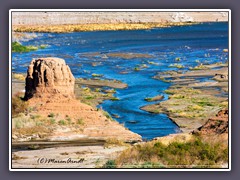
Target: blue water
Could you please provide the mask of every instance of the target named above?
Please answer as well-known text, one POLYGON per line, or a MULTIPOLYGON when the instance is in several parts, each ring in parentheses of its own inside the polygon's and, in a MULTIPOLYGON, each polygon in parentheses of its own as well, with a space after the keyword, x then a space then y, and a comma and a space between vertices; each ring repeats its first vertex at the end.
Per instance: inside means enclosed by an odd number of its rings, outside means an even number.
POLYGON ((152 114, 138 109, 142 106, 153 103, 144 101, 144 98, 161 94, 165 96, 164 101, 168 96, 163 92, 172 84, 151 78, 159 72, 170 70, 178 70, 174 68, 167 67, 171 64, 180 63, 184 66, 183 71, 198 64, 196 60, 206 64, 211 63, 228 61, 228 54, 222 51, 228 47, 228 23, 204 23, 198 25, 164 28, 158 28, 150 30, 122 31, 83 32, 56 34, 58 33, 39 33, 37 38, 21 43, 24 45, 34 45, 38 46, 44 44, 50 45, 45 49, 41 49, 37 51, 26 53, 12 53, 12 62, 13 72, 25 72, 28 65, 33 58, 50 56, 64 58, 71 69, 75 77, 92 78, 92 73, 103 74, 103 79, 115 79, 120 80, 128 84, 128 88, 119 90, 114 95, 121 100, 117 101, 106 100, 100 106, 111 114, 116 114, 120 116, 117 121, 124 124, 128 129, 141 135, 145 139, 150 139, 174 133, 178 133, 180 131, 177 125, 172 122, 165 114, 152 114), (145 58, 123 59, 119 57, 105 57, 108 52, 127 53, 142 53, 151 55, 153 57, 145 58), (145 63, 149 68, 144 68, 138 72, 133 69, 145 63), (175 57, 180 57, 182 61, 176 62, 175 57), (92 65, 93 61, 99 65, 95 67, 92 65), (149 65, 149 61, 156 63, 149 65), (124 70, 128 74, 121 74, 124 70), (91 54, 97 52, 99 54, 91 54))

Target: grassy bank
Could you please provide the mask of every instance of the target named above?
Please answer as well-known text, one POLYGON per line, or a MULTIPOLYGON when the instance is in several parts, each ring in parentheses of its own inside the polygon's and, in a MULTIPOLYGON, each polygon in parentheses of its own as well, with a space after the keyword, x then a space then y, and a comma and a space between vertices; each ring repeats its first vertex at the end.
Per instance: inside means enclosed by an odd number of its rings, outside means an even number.
POLYGON ((88 24, 68 25, 27 25, 29 26, 21 25, 15 25, 12 29, 16 32, 48 32, 59 33, 74 32, 95 31, 106 31, 127 30, 142 30, 147 29, 158 28, 176 26, 180 26, 196 24, 197 23, 179 22, 169 22, 167 23, 128 23, 108 24, 88 24))
POLYGON ((216 142, 206 141, 202 140, 202 138, 197 136, 193 136, 191 140, 186 142, 182 142, 174 141, 167 145, 158 140, 140 144, 134 146, 124 151, 120 155, 117 159, 108 161, 104 167, 111 168, 217 168, 221 167, 221 164, 228 162, 228 147, 220 142, 221 141, 216 142))
POLYGON ((21 53, 26 52, 35 51, 39 49, 43 49, 46 48, 46 45, 36 46, 23 46, 21 43, 17 42, 12 42, 12 52, 16 52, 21 53))

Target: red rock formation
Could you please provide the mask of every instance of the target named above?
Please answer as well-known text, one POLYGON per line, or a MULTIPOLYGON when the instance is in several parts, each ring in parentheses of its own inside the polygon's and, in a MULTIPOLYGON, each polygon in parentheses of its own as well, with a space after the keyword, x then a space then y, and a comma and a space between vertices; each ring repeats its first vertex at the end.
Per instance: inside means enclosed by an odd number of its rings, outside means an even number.
POLYGON ((198 127, 198 131, 202 134, 209 135, 217 135, 228 133, 228 110, 220 110, 216 116, 209 119, 208 120, 204 125, 199 128, 198 127))
POLYGON ((49 57, 51 58, 41 58, 32 60, 28 68, 26 80, 26 86, 25 99, 27 100, 33 97, 47 97, 51 98, 56 97, 62 97, 73 98, 74 96, 74 86, 75 80, 68 65, 66 65, 65 61, 62 59, 49 57))
POLYGON ((50 140, 55 139, 61 140, 65 139, 72 140, 71 138, 87 137, 104 139, 111 138, 115 138, 127 141, 141 141, 141 136, 128 130, 117 122, 111 120, 104 115, 102 111, 95 109, 88 105, 82 103, 74 97, 74 88, 75 80, 71 72, 70 68, 66 65, 64 60, 59 58, 40 58, 32 60, 28 68, 26 80, 26 86, 25 99, 29 101, 29 106, 34 108, 36 113, 47 118, 50 112, 58 116, 54 118, 58 122, 65 119, 66 117, 70 118, 71 122, 76 125, 69 124, 63 127, 56 125, 51 125, 56 127, 52 133, 48 137, 50 140), (81 121, 80 125, 77 121, 81 121))

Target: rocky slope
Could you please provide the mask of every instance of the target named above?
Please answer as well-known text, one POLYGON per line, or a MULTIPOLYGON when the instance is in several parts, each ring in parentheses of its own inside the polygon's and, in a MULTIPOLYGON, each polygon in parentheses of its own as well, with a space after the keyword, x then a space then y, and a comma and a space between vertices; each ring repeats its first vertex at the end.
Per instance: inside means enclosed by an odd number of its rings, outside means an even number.
POLYGON ((42 133, 44 133, 44 140, 75 140, 81 138, 92 138, 103 139, 114 138, 126 141, 141 141, 141 136, 130 131, 109 117, 108 113, 90 106, 82 103, 74 97, 74 84, 75 80, 69 67, 65 63, 64 59, 54 58, 40 58, 32 61, 29 66, 26 81, 26 88, 25 99, 29 105, 29 110, 25 114, 15 118, 14 123, 24 123, 21 127, 13 129, 14 140, 16 141, 20 140, 23 141, 31 139, 41 139, 42 133), (31 125, 29 121, 35 121, 36 126, 31 125), (44 128, 43 132, 40 131, 44 128), (28 132, 34 132, 32 134, 28 132))

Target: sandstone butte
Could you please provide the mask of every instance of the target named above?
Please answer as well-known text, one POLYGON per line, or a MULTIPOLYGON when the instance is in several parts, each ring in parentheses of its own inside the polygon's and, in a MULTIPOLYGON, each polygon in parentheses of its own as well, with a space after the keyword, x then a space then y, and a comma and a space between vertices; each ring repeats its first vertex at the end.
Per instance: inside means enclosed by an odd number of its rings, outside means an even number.
POLYGON ((30 106, 34 108, 41 116, 47 116, 51 113, 57 114, 59 119, 63 119, 67 117, 76 122, 80 119, 83 123, 81 130, 73 126, 57 127, 50 136, 48 140, 75 140, 79 138, 92 138, 103 139, 114 138, 128 142, 135 141, 141 141, 141 136, 128 130, 122 125, 115 121, 111 120, 104 115, 102 111, 94 108, 77 100, 74 95, 74 87, 75 79, 68 65, 67 66, 64 59, 51 57, 47 58, 40 58, 32 60, 28 68, 26 80, 26 89, 24 98, 28 101, 30 106))

